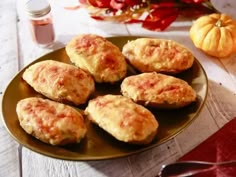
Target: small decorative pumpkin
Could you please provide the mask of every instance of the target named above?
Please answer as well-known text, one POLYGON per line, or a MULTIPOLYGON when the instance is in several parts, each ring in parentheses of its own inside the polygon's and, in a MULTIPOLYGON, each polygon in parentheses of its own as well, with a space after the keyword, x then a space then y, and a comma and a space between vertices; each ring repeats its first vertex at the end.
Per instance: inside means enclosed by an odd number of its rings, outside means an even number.
POLYGON ((236 21, 234 20, 230 17, 225 14, 219 14, 213 13, 215 14, 212 14, 200 17, 195 21, 190 29, 190 37, 192 40, 195 46, 203 51, 207 54, 212 56, 219 57, 221 58, 226 57, 234 53, 236 53, 236 21))

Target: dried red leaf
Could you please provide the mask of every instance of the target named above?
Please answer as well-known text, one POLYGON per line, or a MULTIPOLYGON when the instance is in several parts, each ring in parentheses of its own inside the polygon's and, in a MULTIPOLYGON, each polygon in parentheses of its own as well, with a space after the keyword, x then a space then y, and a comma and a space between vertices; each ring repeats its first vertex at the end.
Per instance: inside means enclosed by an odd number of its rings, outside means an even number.
POLYGON ((179 12, 178 8, 158 8, 156 9, 155 9, 147 16, 142 25, 142 27, 143 27, 150 30, 157 31, 162 31, 166 29, 171 23, 175 21, 179 14, 179 12))
POLYGON ((90 17, 96 20, 100 20, 100 21, 104 20, 104 17, 100 16, 96 16, 92 15, 90 17))
POLYGON ((142 0, 125 0, 125 3, 126 5, 131 7, 135 5, 143 3, 142 2, 142 0))
POLYGON ((186 3, 202 3, 206 0, 181 0, 181 2, 186 3))
POLYGON ((131 19, 129 20, 124 23, 129 24, 140 23, 145 22, 143 20, 135 19, 131 19))
POLYGON ((141 0, 78 0, 83 4, 90 4, 95 7, 99 8, 103 8, 101 12, 95 13, 91 13, 91 18, 98 20, 112 20, 124 23, 142 23, 142 27, 154 31, 162 31, 166 29, 171 23, 175 21, 178 16, 181 15, 186 17, 195 18, 201 15, 215 12, 216 10, 211 6, 210 1, 206 0, 162 0, 164 1, 158 0, 149 0, 145 1, 141 0), (140 18, 143 14, 146 9, 149 13, 144 21, 140 18), (132 10, 136 10, 133 12, 139 15, 132 16, 132 10))
POLYGON ((170 1, 166 2, 158 2, 150 4, 150 8, 153 9, 159 8, 162 7, 160 8, 169 7, 175 7, 176 5, 175 1, 170 1))
POLYGON ((109 8, 110 6, 110 0, 88 0, 88 1, 92 6, 100 8, 109 8))
POLYGON ((87 4, 89 2, 86 0, 79 0, 79 3, 82 4, 87 4))
POLYGON ((199 17, 200 15, 213 13, 214 11, 201 4, 197 4, 193 5, 189 6, 191 5, 189 5, 181 8, 180 11, 180 15, 187 17, 194 18, 199 17))
POLYGON ((117 10, 121 9, 126 6, 125 1, 126 0, 111 0, 110 3, 110 7, 114 9, 118 9, 117 10))

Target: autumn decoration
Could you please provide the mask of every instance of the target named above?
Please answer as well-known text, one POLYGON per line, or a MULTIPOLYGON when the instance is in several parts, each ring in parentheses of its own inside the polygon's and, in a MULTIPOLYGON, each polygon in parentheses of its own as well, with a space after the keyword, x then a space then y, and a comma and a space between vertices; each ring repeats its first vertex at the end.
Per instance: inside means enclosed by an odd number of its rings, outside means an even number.
POLYGON ((123 23, 141 23, 142 27, 149 30, 156 31, 162 31, 166 29, 169 25, 177 19, 177 17, 182 16, 189 18, 196 18, 201 15, 208 14, 212 13, 216 11, 212 5, 209 0, 79 0, 81 5, 87 9, 91 17, 97 20, 109 20, 118 22, 123 23))
POLYGON ((229 16, 225 14, 219 13, 212 13, 214 14, 207 15, 200 17, 195 21, 190 29, 190 37, 192 40, 195 46, 203 51, 207 54, 216 57, 222 58, 227 57, 234 53, 236 53, 236 20, 233 19, 229 16))

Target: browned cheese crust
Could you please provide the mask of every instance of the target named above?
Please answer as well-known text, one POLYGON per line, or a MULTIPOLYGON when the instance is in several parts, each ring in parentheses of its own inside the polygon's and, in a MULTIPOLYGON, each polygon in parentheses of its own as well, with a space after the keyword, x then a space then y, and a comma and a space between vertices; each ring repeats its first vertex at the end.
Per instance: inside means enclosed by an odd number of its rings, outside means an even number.
POLYGON ((61 102, 74 104, 77 105, 84 104, 92 93, 94 92, 95 88, 94 80, 90 74, 72 65, 56 61, 50 60, 39 62, 32 65, 25 70, 23 74, 23 79, 30 85, 38 92, 53 100, 61 102))
POLYGON ((126 77, 123 81, 121 85, 121 91, 123 95, 130 98, 136 102, 147 106, 151 106, 159 108, 179 108, 187 105, 196 100, 196 93, 190 85, 185 81, 175 77, 162 74, 154 72, 150 73, 144 73, 137 75, 126 77))
POLYGON ((127 65, 124 57, 119 48, 110 42, 106 39, 100 36, 92 34, 83 34, 75 37, 68 43, 66 47, 66 51, 72 63, 74 63, 76 66, 85 70, 92 74, 96 82, 107 82, 112 83, 117 81, 125 77, 127 70, 127 65))
POLYGON ((87 131, 82 114, 77 111, 73 108, 63 104, 46 99, 31 97, 19 101, 17 104, 16 110, 21 127, 29 134, 30 134, 43 142, 53 145, 63 145, 71 143, 79 143, 84 136, 85 136, 87 131))
POLYGON ((117 139, 124 142, 136 144, 147 144, 151 142, 154 138, 157 132, 158 126, 158 122, 154 116, 149 110, 142 106, 135 103, 130 99, 120 95, 107 95, 103 96, 100 96, 92 100, 90 100, 88 106, 85 111, 89 119, 117 139))
POLYGON ((194 57, 190 51, 183 46, 174 41, 170 40, 161 39, 147 38, 139 38, 129 42, 123 46, 122 52, 132 66, 141 72, 160 72, 164 73, 175 74, 183 71, 191 67, 194 61, 194 57))

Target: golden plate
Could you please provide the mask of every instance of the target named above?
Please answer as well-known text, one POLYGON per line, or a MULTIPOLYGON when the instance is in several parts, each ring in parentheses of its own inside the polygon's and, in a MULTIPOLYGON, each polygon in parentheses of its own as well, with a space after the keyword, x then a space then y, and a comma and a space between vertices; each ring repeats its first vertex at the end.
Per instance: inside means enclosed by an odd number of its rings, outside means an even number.
MULTIPOLYGON (((195 119, 196 119, 204 104, 206 98, 208 86, 206 73, 196 58, 192 68, 176 76, 183 79, 189 83, 197 93, 197 101, 190 105, 181 109, 164 111, 156 110, 155 109, 151 110, 155 115, 160 125, 157 136, 151 144, 145 146, 131 145, 121 142, 120 142, 112 137, 107 133, 95 125, 87 121, 88 129, 88 133, 85 139, 79 144, 75 144, 61 147, 59 146, 52 146, 44 143, 27 134, 20 126, 15 109, 18 101, 24 98, 32 96, 43 96, 37 93, 25 82, 21 78, 24 71, 29 65, 25 67, 24 69, 17 74, 9 84, 4 93, 2 101, 2 113, 3 121, 7 129, 13 138, 19 143, 35 152, 48 156, 61 159, 70 160, 95 160, 108 159, 126 156, 144 151, 155 147, 169 140, 182 131, 195 119)), ((70 63, 69 59, 64 49, 64 48, 58 50, 41 57, 32 63, 30 65, 40 61, 49 59, 61 61, 66 63, 70 63)), ((120 88, 120 84, 96 84, 96 95, 101 95, 109 93, 115 94, 119 94, 120 88)), ((138 37, 111 37, 106 39, 108 39, 120 48, 129 40, 135 39, 138 37)), ((84 109, 84 107, 77 107, 80 109, 84 109)))

